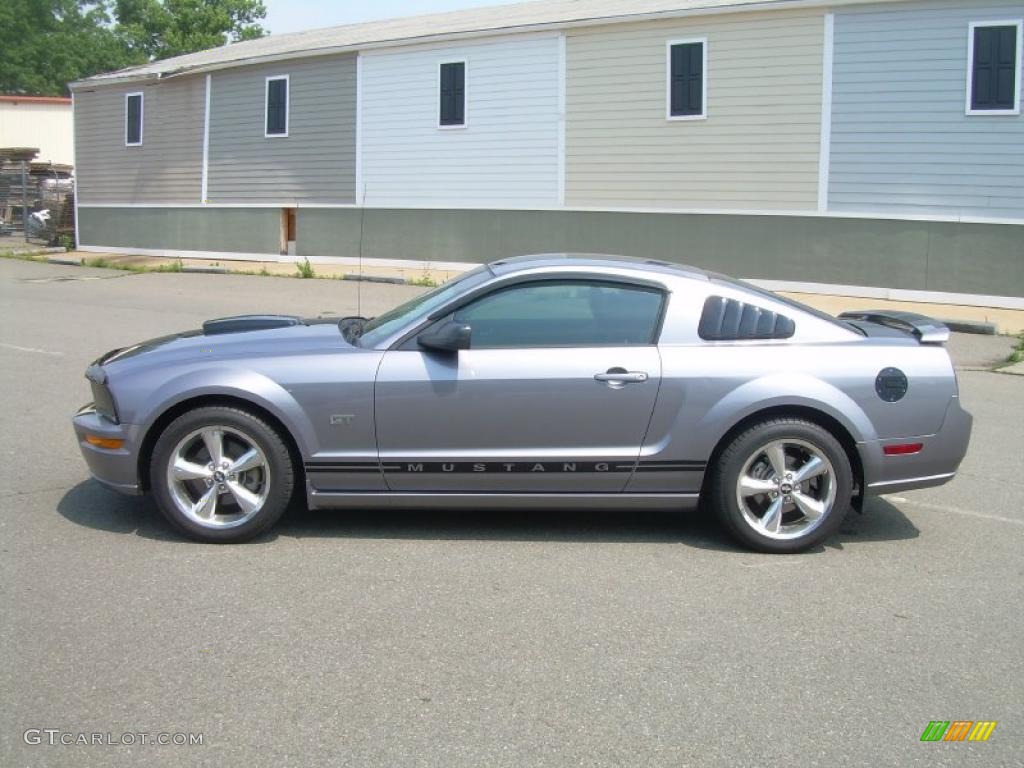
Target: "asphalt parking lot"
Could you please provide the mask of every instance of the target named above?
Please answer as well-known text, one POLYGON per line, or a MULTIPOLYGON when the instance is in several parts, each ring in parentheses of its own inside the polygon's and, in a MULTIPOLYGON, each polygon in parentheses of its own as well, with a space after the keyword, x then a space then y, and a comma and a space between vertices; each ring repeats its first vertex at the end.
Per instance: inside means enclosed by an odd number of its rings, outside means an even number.
MULTIPOLYGON (((787 558, 740 551, 708 518, 660 513, 293 512, 267 538, 245 546, 211 546, 181 541, 146 500, 117 496, 89 480, 70 428, 69 417, 89 397, 82 370, 100 353, 138 340, 196 326, 204 319, 250 311, 351 314, 356 308, 356 282, 219 275, 129 273, 1 260, 0 301, 2 620, 0 766, 205 765, 398 766, 1021 765, 1024 752, 1024 510, 1024 378, 978 370, 1009 352, 1007 339, 955 338, 962 398, 976 420, 971 447, 957 480, 945 487, 874 500, 821 550, 787 558), (112 734, 202 733, 203 744, 190 746, 25 744, 26 729, 112 734), (930 720, 996 720, 988 743, 920 743, 930 720)), ((375 314, 420 289, 363 283, 362 313, 375 314)))

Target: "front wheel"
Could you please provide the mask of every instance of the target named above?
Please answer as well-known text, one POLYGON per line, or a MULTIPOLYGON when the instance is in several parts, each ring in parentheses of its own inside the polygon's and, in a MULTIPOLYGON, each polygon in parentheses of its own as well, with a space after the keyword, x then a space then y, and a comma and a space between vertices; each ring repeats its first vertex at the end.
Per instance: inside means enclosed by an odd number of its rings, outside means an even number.
POLYGON ((241 542, 257 536, 276 522, 287 508, 294 486, 294 471, 288 449, 275 429, 253 413, 230 407, 204 407, 185 413, 170 424, 156 441, 150 467, 151 485, 159 507, 170 522, 191 538, 212 543, 241 542))
POLYGON ((835 437, 817 424, 794 418, 777 418, 757 423, 736 437, 722 453, 711 486, 711 499, 723 523, 740 542, 756 550, 772 553, 797 553, 823 541, 837 531, 849 508, 853 482, 849 458, 835 437))

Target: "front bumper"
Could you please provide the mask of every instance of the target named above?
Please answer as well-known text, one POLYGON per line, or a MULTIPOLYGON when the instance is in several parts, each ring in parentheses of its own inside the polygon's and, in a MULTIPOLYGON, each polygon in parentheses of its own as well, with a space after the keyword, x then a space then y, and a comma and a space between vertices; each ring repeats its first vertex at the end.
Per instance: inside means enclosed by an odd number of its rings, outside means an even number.
POLYGON ((117 491, 131 495, 139 494, 141 490, 138 473, 138 449, 141 439, 138 428, 129 424, 115 424, 99 415, 91 404, 80 409, 73 418, 73 425, 81 452, 93 477, 100 482, 117 491), (85 441, 86 434, 107 438, 114 438, 124 440, 123 448, 115 449, 100 448, 85 441))
POLYGON ((898 492, 941 485, 953 479, 969 445, 973 416, 962 408, 958 397, 952 397, 948 405, 946 413, 939 431, 932 435, 908 437, 873 441, 859 445, 866 481, 866 494, 873 495, 898 492), (886 445, 920 441, 924 445, 918 453, 906 455, 885 455, 883 450, 886 445))

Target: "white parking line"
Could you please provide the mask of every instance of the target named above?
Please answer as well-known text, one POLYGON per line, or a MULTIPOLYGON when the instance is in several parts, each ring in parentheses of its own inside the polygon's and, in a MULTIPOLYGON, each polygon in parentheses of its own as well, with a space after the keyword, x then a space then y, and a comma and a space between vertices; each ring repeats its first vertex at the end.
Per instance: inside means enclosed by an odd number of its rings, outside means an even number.
POLYGON ((0 343, 0 347, 17 351, 24 352, 34 353, 52 356, 63 356, 63 352, 58 352, 41 349, 40 348, 26 347, 4 343, 0 343))
POLYGON ((888 496, 889 500, 899 503, 911 505, 942 512, 948 512, 983 519, 1008 523, 1016 525, 1024 525, 1024 520, 1008 518, 1000 516, 987 514, 970 510, 960 508, 917 501, 897 496, 888 496))

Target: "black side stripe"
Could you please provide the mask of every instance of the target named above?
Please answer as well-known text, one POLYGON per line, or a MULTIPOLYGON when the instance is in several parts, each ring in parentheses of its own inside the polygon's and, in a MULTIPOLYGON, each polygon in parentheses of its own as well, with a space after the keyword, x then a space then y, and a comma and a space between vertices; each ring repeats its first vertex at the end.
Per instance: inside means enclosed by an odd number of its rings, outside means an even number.
POLYGON ((593 473, 654 472, 698 472, 706 469, 706 461, 642 461, 638 463, 618 461, 527 461, 429 462, 413 460, 380 464, 364 461, 354 462, 310 462, 305 465, 307 473, 352 473, 384 471, 423 474, 443 473, 448 474, 468 473, 473 474, 562 473, 593 473))
POLYGON ((642 462, 636 467, 636 471, 641 472, 685 471, 703 471, 706 467, 706 462, 677 462, 655 463, 646 463, 642 462))

